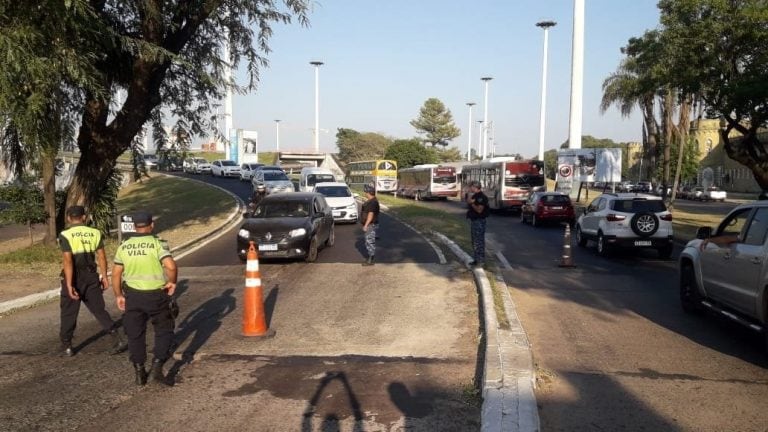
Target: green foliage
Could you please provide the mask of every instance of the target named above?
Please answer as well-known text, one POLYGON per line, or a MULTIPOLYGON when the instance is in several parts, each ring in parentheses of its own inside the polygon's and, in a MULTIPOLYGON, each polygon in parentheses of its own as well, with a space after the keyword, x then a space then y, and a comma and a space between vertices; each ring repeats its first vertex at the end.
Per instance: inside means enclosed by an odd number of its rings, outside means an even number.
POLYGON ((439 163, 438 152, 433 148, 425 148, 421 143, 419 139, 414 138, 412 139, 403 139, 395 140, 387 149, 384 158, 395 160, 398 164, 398 168, 408 168, 418 164, 439 163))
POLYGON ((451 147, 449 148, 437 149, 437 155, 440 162, 450 162, 461 161, 463 158, 461 151, 456 147, 451 147))
POLYGON ((0 221, 7 223, 22 224, 28 226, 45 222, 48 215, 45 211, 43 196, 41 189, 33 184, 27 183, 18 184, 0 187, 0 201, 6 201, 10 206, 0 212, 0 221))
POLYGON ((42 244, 36 244, 24 248, 5 253, 0 254, 0 264, 12 264, 28 266, 40 263, 45 263, 58 262, 61 258, 61 252, 57 247, 53 247, 42 244))
POLYGON ((439 99, 435 98, 431 98, 426 100, 424 104, 420 110, 419 117, 409 123, 416 129, 418 133, 424 135, 424 140, 430 143, 434 146, 439 145, 447 147, 449 141, 459 136, 461 132, 459 128, 455 126, 451 113, 439 99))
POLYGON ((388 148, 392 143, 392 139, 381 134, 370 132, 359 132, 353 129, 339 128, 336 135, 339 152, 339 159, 345 163, 362 160, 377 159, 383 158, 388 148))
POLYGON ((89 212, 93 227, 98 229, 103 232, 107 233, 115 226, 117 213, 116 208, 116 204, 117 196, 122 184, 122 175, 119 170, 113 169, 111 174, 99 190, 99 194, 92 202, 89 212))

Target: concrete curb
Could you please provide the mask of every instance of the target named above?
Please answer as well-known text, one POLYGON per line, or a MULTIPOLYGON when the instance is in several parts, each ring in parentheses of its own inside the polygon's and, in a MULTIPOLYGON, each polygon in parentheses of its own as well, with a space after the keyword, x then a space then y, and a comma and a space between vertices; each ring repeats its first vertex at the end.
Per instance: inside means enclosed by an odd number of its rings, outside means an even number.
MULTIPOLYGON (((241 213, 241 209, 244 204, 240 198, 232 193, 220 187, 199 181, 194 179, 179 178, 183 180, 202 183, 220 190, 228 194, 234 199, 235 203, 233 210, 229 215, 226 221, 214 229, 170 250, 174 252, 182 251, 174 258, 178 259, 183 257, 194 251, 199 247, 213 240, 217 233, 226 231, 230 225, 234 225, 241 213)), ((0 303, 0 315, 5 315, 17 310, 29 308, 49 301, 60 296, 61 290, 59 287, 51 290, 33 294, 16 299, 3 302, 0 303)))
MULTIPOLYGON (((495 280, 497 284, 503 284, 503 298, 505 313, 510 324, 510 329, 500 329, 494 307, 493 291, 485 271, 481 268, 472 269, 476 285, 480 293, 486 337, 482 384, 483 403, 481 413, 481 431, 488 432, 516 431, 527 432, 538 431, 540 426, 534 390, 535 386, 535 373, 532 354, 527 336, 518 317, 515 306, 509 294, 502 277, 498 274, 495 280)), ((434 235, 442 242, 467 266, 472 258, 454 242, 442 234, 433 231, 434 235)))

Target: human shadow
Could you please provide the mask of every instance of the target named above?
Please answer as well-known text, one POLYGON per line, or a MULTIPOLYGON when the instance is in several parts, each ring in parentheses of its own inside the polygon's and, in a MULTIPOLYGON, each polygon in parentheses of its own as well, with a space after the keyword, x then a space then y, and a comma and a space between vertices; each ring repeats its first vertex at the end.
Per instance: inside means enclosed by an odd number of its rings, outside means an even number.
MULTIPOLYGON (((325 392, 327 387, 335 381, 338 381, 342 385, 354 418, 353 432, 360 432, 364 431, 363 416, 363 412, 360 404, 353 390, 350 385, 345 372, 341 371, 328 371, 321 380, 315 392, 308 402, 302 416, 301 432, 313 432, 312 419, 318 411, 318 406, 325 392)), ((322 423, 320 427, 320 431, 339 431, 340 417, 339 413, 333 412, 329 412, 324 415, 322 423)))
POLYGON ((221 326, 224 318, 236 309, 236 299, 233 295, 235 289, 231 288, 224 291, 220 296, 210 299, 189 313, 179 325, 173 341, 172 351, 183 345, 188 338, 192 338, 182 352, 181 359, 175 361, 168 372, 167 379, 170 384, 175 384, 178 374, 182 367, 191 362, 197 352, 221 326))

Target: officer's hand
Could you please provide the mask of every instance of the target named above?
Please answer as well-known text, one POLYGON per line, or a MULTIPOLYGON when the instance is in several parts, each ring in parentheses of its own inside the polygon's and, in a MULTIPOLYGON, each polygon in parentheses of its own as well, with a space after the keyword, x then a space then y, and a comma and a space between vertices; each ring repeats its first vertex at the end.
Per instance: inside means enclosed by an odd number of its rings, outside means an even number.
POLYGON ((175 283, 167 282, 165 285, 165 290, 167 290, 167 294, 170 296, 172 296, 173 295, 175 291, 176 285, 175 283))
POLYGON ((110 285, 109 280, 108 278, 102 278, 101 281, 102 286, 102 290, 104 291, 108 290, 110 285))
POLYGON ((68 291, 68 295, 71 299, 75 300, 79 300, 80 298, 78 294, 75 290, 73 286, 69 286, 67 287, 68 291))
POLYGON ((116 302, 117 306, 120 311, 125 311, 125 297, 121 295, 116 297, 116 302))

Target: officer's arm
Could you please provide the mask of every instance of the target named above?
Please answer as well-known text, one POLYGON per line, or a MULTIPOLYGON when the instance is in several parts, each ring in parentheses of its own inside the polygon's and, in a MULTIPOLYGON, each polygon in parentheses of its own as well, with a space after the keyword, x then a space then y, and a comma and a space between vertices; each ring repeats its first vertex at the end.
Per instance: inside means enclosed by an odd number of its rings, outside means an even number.
POLYGON ((73 275, 74 271, 73 254, 70 252, 65 251, 63 254, 63 269, 65 281, 67 287, 73 287, 73 275))
POLYGON ((174 294, 177 281, 177 267, 175 261, 171 256, 167 256, 161 261, 164 269, 167 281, 165 287, 169 296, 174 294))
POLYGON ((119 310, 124 311, 125 309, 125 299, 122 290, 122 281, 123 265, 116 263, 113 265, 112 276, 112 284, 117 306, 119 310))
POLYGON ((106 254, 104 248, 99 248, 96 252, 97 265, 98 265, 100 277, 102 278, 103 289, 105 290, 109 288, 109 282, 107 270, 108 270, 107 263, 106 254))

